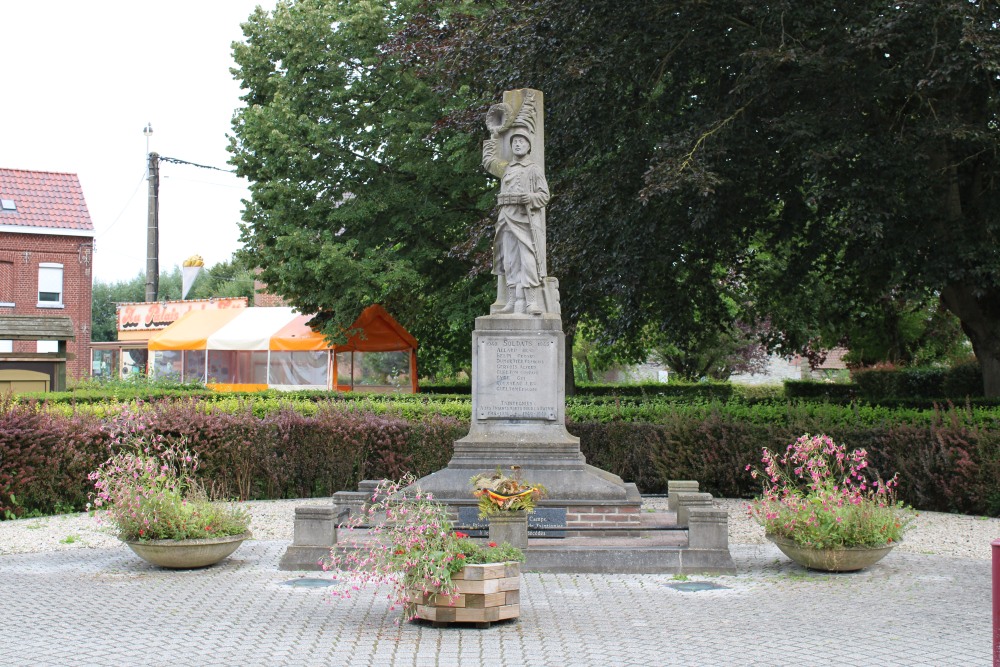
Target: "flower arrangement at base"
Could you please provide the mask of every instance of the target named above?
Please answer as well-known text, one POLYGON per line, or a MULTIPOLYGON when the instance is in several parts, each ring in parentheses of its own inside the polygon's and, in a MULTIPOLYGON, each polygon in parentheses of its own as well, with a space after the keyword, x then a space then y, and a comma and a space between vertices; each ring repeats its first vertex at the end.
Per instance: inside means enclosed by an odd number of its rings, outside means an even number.
POLYGON ((765 448, 762 455, 763 473, 747 465, 754 479, 764 474, 764 490, 748 507, 749 514, 764 528, 767 535, 792 541, 799 547, 811 549, 876 548, 897 543, 913 522, 914 511, 896 500, 898 473, 886 482, 879 477, 870 478, 866 449, 858 449, 848 452, 844 445, 835 443, 828 435, 800 436, 781 457, 765 448))
POLYGON ((520 481, 520 466, 511 466, 512 474, 507 477, 498 466, 493 473, 480 473, 469 479, 473 489, 473 496, 478 498, 479 519, 485 519, 499 513, 524 511, 529 513, 534 510, 536 502, 547 495, 547 490, 541 485, 528 483, 520 481))
POLYGON ((232 536, 247 533, 251 518, 247 511, 234 505, 212 502, 203 487, 193 475, 198 467, 198 456, 178 445, 168 443, 163 436, 152 433, 148 418, 138 412, 124 410, 105 426, 111 437, 112 456, 87 477, 95 486, 87 507, 102 511, 101 520, 112 525, 119 539, 128 542, 159 540, 183 540, 232 536))
POLYGON ((351 580, 352 586, 332 592, 335 596, 347 598, 365 586, 388 584, 392 589, 393 606, 402 605, 405 617, 413 619, 415 610, 414 593, 443 595, 457 600, 457 589, 452 577, 467 565, 489 563, 521 562, 525 559, 522 551, 507 544, 477 544, 465 534, 454 529, 446 506, 434 501, 432 495, 412 486, 415 480, 411 475, 400 480, 380 482, 373 494, 374 503, 348 521, 346 535, 323 564, 324 570, 342 570, 338 578, 351 580))

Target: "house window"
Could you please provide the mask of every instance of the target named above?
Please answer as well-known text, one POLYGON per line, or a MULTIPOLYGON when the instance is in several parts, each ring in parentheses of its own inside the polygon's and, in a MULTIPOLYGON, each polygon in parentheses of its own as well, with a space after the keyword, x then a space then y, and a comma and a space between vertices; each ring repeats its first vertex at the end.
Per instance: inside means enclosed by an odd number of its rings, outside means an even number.
POLYGON ((38 292, 38 307, 63 307, 63 265, 54 263, 41 263, 39 267, 38 292))
POLYGON ((56 340, 37 340, 37 353, 54 353, 59 351, 59 342, 56 340))

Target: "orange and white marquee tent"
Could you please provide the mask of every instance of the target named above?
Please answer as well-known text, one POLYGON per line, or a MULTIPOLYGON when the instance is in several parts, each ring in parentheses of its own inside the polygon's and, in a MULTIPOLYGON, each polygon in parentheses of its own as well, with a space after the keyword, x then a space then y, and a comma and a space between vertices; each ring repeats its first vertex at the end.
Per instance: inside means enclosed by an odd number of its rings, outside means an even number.
POLYGON ((399 390, 399 379, 407 380, 411 392, 417 392, 416 339, 378 304, 365 309, 351 327, 355 333, 343 344, 331 347, 323 335, 312 330, 307 323, 313 316, 300 314, 288 307, 257 307, 238 309, 191 311, 149 339, 148 348, 152 355, 153 375, 172 375, 205 381, 215 388, 232 390, 321 388, 347 391, 355 389, 356 370, 360 371, 360 363, 355 364, 355 356, 366 353, 404 352, 408 354, 408 372, 401 371, 397 379, 387 378, 384 384, 367 384, 364 388, 376 390, 399 390))

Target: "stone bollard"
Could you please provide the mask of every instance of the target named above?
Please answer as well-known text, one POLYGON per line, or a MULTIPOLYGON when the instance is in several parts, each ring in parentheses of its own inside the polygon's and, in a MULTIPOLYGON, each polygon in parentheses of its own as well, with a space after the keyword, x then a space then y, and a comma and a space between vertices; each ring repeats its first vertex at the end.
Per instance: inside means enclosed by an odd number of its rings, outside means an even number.
POLYGON ((339 491, 334 493, 333 498, 333 504, 338 507, 349 511, 350 515, 361 515, 371 499, 371 493, 363 491, 339 491))
POLYGON ((378 486, 387 480, 362 480, 358 485, 358 492, 365 494, 365 508, 377 502, 378 498, 375 498, 375 492, 378 486))
POLYGON ((677 525, 681 527, 688 526, 689 520, 689 510, 694 507, 702 507, 713 508, 713 496, 709 493, 678 493, 677 498, 677 525))
POLYGON ((288 547, 279 564, 279 570, 322 570, 321 561, 329 555, 330 550, 337 542, 337 525, 348 519, 349 509, 330 505, 316 505, 314 506, 300 506, 295 509, 293 543, 288 547))
POLYGON ((517 548, 525 549, 528 545, 528 526, 527 511, 508 511, 495 514, 488 518, 488 530, 489 540, 498 544, 508 543, 517 548))
POLYGON ((303 506, 295 508, 295 517, 293 539, 293 544, 299 546, 321 546, 330 547, 337 543, 337 529, 338 507, 323 505, 321 506, 303 506))
POLYGON ((689 549, 723 550, 728 553, 728 514, 725 509, 713 507, 691 506, 688 509, 689 549))
POLYGON ((691 480, 668 480, 668 510, 677 512, 677 495, 680 493, 699 493, 699 482, 691 480))

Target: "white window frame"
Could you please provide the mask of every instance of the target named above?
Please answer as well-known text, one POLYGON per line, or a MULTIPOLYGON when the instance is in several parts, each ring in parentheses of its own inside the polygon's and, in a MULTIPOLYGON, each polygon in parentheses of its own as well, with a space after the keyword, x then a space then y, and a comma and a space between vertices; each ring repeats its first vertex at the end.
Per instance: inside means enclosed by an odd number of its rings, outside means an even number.
POLYGON ((37 307, 42 308, 64 308, 64 266, 60 263, 52 263, 44 262, 38 264, 38 298, 37 307), (42 300, 41 296, 43 292, 50 293, 58 293, 58 301, 42 300), (50 289, 56 286, 54 269, 58 269, 58 290, 50 289))
POLYGON ((59 350, 59 340, 36 340, 36 353, 57 353, 59 350))

